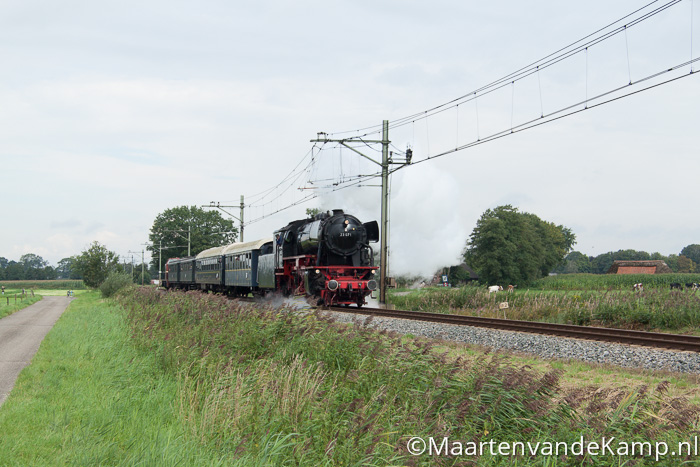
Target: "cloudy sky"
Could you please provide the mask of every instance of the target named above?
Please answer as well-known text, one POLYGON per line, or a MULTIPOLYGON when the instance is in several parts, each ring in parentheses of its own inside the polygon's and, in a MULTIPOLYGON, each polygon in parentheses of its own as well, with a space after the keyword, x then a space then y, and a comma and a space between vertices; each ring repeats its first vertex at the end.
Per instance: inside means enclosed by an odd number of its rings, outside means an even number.
MULTIPOLYGON (((0 3, 0 211, 0 256, 16 260, 24 253, 36 253, 55 265, 62 258, 76 254, 96 240, 123 256, 142 249, 156 214, 179 205, 235 204, 277 184, 308 156, 318 131, 338 134, 417 114, 471 93, 572 43, 645 6, 647 2, 590 0, 586 2, 366 1, 152 1, 5 0, 0 3)), ((430 272, 439 265, 455 263, 479 216, 487 209, 508 203, 575 231, 576 249, 590 255, 628 248, 671 254, 692 243, 700 243, 700 219, 697 215, 698 145, 700 82, 697 62, 635 86, 634 90, 678 76, 682 79, 518 133, 397 171, 392 177, 391 214, 391 267, 393 272, 430 272)), ((415 161, 441 153, 674 67, 700 55, 700 0, 684 0, 650 19, 567 59, 489 94, 390 131, 393 151, 413 147, 415 161)), ((372 164, 329 143, 313 151, 315 162, 293 188, 266 198, 244 215, 256 219, 308 196, 308 181, 373 172, 372 164)), ((312 207, 345 209, 365 221, 379 218, 380 191, 374 186, 331 192, 247 226, 246 240, 264 237, 312 207)), ((362 148, 371 157, 380 157, 372 145, 362 148)))

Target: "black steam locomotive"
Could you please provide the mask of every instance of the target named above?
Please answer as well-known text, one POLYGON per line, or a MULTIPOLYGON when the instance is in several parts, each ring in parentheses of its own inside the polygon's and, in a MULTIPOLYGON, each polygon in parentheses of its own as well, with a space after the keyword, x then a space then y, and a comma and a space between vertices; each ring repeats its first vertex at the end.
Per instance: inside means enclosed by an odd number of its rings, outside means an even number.
POLYGON ((326 305, 351 304, 363 305, 367 295, 378 288, 372 250, 369 243, 378 241, 379 231, 377 221, 362 223, 355 217, 340 210, 318 214, 314 218, 294 221, 274 232, 272 238, 211 248, 200 253, 195 257, 169 259, 167 263, 165 284, 167 288, 200 289, 236 296, 263 295, 272 291, 278 291, 286 295, 306 295, 318 298, 318 302, 326 305))

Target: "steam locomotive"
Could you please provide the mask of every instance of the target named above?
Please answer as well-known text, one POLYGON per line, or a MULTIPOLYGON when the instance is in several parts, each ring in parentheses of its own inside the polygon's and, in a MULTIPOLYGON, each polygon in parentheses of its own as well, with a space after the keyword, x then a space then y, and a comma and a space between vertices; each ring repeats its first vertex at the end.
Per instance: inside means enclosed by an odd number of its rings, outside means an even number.
POLYGON ((318 214, 312 218, 293 221, 286 226, 274 232, 272 237, 250 242, 238 243, 207 249, 194 257, 172 258, 167 261, 165 269, 165 284, 167 288, 197 289, 235 296, 246 296, 250 294, 261 296, 274 291, 287 295, 306 295, 327 306, 356 304, 360 308, 365 302, 365 298, 378 287, 370 242, 377 242, 379 238, 379 229, 376 221, 362 223, 355 217, 340 210, 318 214))

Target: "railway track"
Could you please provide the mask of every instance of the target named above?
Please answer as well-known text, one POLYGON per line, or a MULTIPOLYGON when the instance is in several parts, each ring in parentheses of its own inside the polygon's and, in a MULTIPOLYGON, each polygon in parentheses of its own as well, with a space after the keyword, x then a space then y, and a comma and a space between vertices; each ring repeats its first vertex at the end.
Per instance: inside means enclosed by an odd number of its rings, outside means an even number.
POLYGON ((494 318, 489 318, 400 310, 393 310, 374 308, 331 307, 325 309, 340 312, 423 321, 515 331, 609 342, 639 345, 650 347, 700 352, 700 337, 695 336, 606 328, 523 321, 494 318))

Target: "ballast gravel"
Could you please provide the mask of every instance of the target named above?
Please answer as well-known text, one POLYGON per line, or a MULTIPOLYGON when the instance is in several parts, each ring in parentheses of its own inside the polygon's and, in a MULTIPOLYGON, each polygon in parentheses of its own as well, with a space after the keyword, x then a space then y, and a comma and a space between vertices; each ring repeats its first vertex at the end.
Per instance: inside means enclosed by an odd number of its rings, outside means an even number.
MULTIPOLYGON (((572 359, 601 364, 609 364, 633 368, 639 368, 687 373, 700 373, 700 353, 683 351, 665 350, 636 346, 510 331, 504 331, 460 325, 443 324, 410 320, 378 317, 373 317, 366 327, 429 338, 448 340, 492 348, 532 354, 549 359, 572 359)), ((324 311, 338 322, 357 322, 363 326, 369 315, 324 311)))

